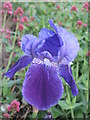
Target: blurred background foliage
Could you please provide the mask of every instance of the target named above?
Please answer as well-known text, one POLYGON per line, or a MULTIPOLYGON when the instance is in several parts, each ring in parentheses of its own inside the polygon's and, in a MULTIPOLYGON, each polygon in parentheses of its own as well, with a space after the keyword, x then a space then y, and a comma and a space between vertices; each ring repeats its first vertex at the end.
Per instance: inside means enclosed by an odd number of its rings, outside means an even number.
MULTIPOLYGON (((3 89, 2 97, 0 101, 0 104, 5 107, 6 104, 10 104, 11 100, 17 99, 21 104, 20 112, 15 114, 14 119, 17 115, 19 120, 20 116, 22 116, 26 114, 25 118, 27 119, 32 118, 38 118, 36 119, 43 118, 51 118, 62 119, 66 119, 68 120, 73 117, 76 118, 80 118, 84 119, 89 118, 90 114, 89 103, 89 96, 88 85, 89 75, 88 56, 87 58, 86 54, 88 51, 88 25, 87 27, 81 26, 79 29, 77 26, 77 21, 80 20, 84 23, 88 24, 88 13, 83 7, 83 3, 71 2, 73 3, 67 2, 68 3, 58 2, 30 2, 26 2, 20 3, 22 2, 18 2, 16 3, 12 3, 13 8, 13 12, 15 11, 17 7, 22 7, 25 15, 26 16, 27 16, 29 20, 28 24, 30 25, 24 27, 23 33, 18 31, 18 34, 21 38, 25 33, 32 34, 38 36, 38 32, 44 27, 51 29, 50 24, 49 26, 48 20, 51 18, 55 23, 57 25, 64 27, 74 34, 77 38, 79 42, 80 46, 79 52, 77 57, 73 63, 72 65, 72 69, 73 75, 77 85, 79 91, 79 95, 75 97, 73 97, 71 91, 69 87, 63 79, 64 91, 64 93, 62 98, 58 103, 57 105, 53 107, 46 111, 39 111, 35 108, 30 105, 23 100, 21 92, 23 80, 24 80, 25 74, 28 67, 16 73, 14 79, 10 80, 6 77, 2 84, 0 84, 0 85, 3 89), (77 7, 77 11, 71 11, 71 6, 75 6, 77 7), (32 17, 34 18, 32 21, 32 17)), ((3 57, 2 70, 0 68, 0 72, 3 73, 5 72, 5 69, 7 65, 9 54, 10 54, 12 49, 11 49, 13 38, 13 37, 15 30, 15 22, 14 24, 12 20, 13 18, 13 14, 10 18, 10 21, 8 21, 9 17, 9 15, 7 19, 8 24, 13 23, 9 27, 12 33, 10 40, 2 36, 2 41, 4 45, 4 49, 5 49, 3 57)), ((17 38, 14 51, 15 55, 12 59, 11 65, 15 63, 16 61, 23 53, 20 48, 18 44, 19 39, 17 38)), ((3 111, 1 106, 0 112, 0 116, 2 116, 3 111)))

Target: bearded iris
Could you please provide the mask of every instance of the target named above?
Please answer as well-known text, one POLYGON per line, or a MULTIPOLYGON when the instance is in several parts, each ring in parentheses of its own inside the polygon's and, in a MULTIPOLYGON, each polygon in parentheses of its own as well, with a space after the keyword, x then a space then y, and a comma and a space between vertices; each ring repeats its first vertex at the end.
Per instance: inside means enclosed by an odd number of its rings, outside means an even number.
POLYGON ((70 62, 74 61, 74 60, 76 57, 79 49, 79 45, 77 40, 75 36, 66 30, 65 28, 61 27, 55 25, 52 20, 49 20, 49 23, 53 30, 50 30, 46 28, 42 28, 40 32, 38 37, 28 34, 24 35, 21 39, 21 48, 25 53, 25 55, 21 56, 19 60, 7 71, 4 75, 10 78, 12 78, 16 72, 22 68, 26 67, 27 65, 31 64, 27 72, 26 71, 25 79, 23 83, 22 92, 22 94, 25 100, 30 104, 34 106, 40 110, 44 110, 48 109, 52 106, 57 104, 58 100, 62 97, 64 89, 63 86, 61 78, 65 78, 63 79, 67 82, 71 89, 73 96, 75 96, 78 94, 78 90, 72 75, 72 71, 71 69, 70 62))

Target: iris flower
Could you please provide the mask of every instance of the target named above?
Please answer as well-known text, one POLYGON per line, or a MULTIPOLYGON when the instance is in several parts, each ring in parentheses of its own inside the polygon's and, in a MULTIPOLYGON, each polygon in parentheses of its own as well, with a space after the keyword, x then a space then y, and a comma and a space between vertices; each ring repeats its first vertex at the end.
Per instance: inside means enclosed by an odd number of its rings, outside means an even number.
POLYGON ((33 35, 29 34, 24 35, 21 39, 21 48, 24 53, 25 51, 25 55, 21 56, 17 62, 7 71, 4 75, 10 78, 12 78, 17 71, 31 64, 27 72, 26 73, 25 78, 23 84, 22 90, 22 94, 25 100, 30 104, 36 107, 37 109, 42 110, 46 110, 53 106, 57 104, 58 100, 59 101, 63 94, 64 89, 61 78, 65 78, 64 79, 69 86, 70 86, 73 96, 75 96, 78 94, 78 90, 72 75, 72 72, 70 64, 76 57, 79 49, 79 45, 78 41, 75 36, 62 27, 56 26, 50 18, 49 22, 50 26, 54 29, 52 30, 50 30, 46 28, 42 28, 40 32, 39 31, 39 36, 37 37, 33 35))

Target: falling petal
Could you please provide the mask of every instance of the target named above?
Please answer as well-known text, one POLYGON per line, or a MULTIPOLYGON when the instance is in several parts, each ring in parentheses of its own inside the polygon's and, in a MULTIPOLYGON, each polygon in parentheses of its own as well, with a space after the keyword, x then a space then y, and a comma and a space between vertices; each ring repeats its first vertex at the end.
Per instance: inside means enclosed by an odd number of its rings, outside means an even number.
POLYGON ((68 83, 71 88, 71 89, 73 96, 74 96, 78 95, 78 91, 77 87, 75 83, 75 80, 73 78, 71 68, 69 65, 60 65, 59 68, 59 72, 60 76, 64 78, 67 83, 68 83))
POLYGON ((20 57, 16 63, 4 74, 3 75, 8 77, 9 78, 13 78, 14 74, 21 69, 25 67, 29 64, 30 64, 32 60, 31 56, 25 55, 21 57, 20 57))
POLYGON ((58 75, 58 68, 56 63, 52 62, 52 63, 47 59, 44 60, 44 62, 39 59, 37 59, 35 58, 32 63, 28 71, 27 71, 23 85, 22 92, 22 94, 25 100, 30 104, 34 106, 38 109, 41 110, 45 110, 50 108, 51 106, 56 105, 58 100, 62 97, 63 89, 62 81, 60 79, 58 75))

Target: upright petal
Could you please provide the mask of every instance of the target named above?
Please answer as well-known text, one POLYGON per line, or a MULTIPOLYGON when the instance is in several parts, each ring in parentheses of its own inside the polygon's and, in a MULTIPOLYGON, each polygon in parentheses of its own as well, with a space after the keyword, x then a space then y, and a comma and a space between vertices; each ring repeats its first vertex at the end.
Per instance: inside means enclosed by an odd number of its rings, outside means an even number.
POLYGON ((71 89, 73 96, 79 95, 78 94, 78 90, 72 75, 71 67, 68 65, 60 65, 59 68, 59 75, 64 78, 67 83, 68 83, 71 88, 71 89))
POLYGON ((21 69, 27 66, 29 65, 27 64, 30 64, 32 60, 31 56, 25 55, 21 57, 20 57, 16 63, 4 74, 3 75, 8 77, 9 78, 13 78, 14 74, 21 69))
POLYGON ((65 28, 61 27, 55 25, 52 20, 49 20, 49 23, 51 26, 56 32, 58 36, 58 37, 62 38, 63 42, 64 44, 65 42, 65 49, 64 60, 66 58, 67 59, 67 63, 72 62, 76 57, 79 49, 79 45, 78 41, 74 35, 66 30, 65 28))
POLYGON ((22 94, 25 100, 30 104, 34 106, 38 109, 40 110, 44 110, 48 109, 52 106, 56 104, 59 99, 61 98, 63 91, 63 87, 62 82, 59 77, 58 74, 58 68, 56 64, 52 62, 52 63, 48 60, 46 58, 44 62, 39 59, 34 59, 29 69, 26 74, 22 89, 22 94))
POLYGON ((21 39, 21 46, 22 52, 23 50, 26 54, 31 55, 32 55, 32 47, 33 43, 38 41, 38 38, 35 36, 28 34, 24 35, 21 39))

